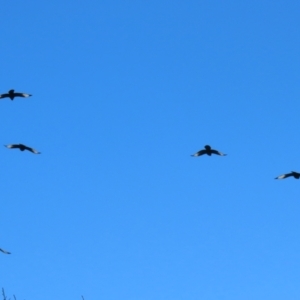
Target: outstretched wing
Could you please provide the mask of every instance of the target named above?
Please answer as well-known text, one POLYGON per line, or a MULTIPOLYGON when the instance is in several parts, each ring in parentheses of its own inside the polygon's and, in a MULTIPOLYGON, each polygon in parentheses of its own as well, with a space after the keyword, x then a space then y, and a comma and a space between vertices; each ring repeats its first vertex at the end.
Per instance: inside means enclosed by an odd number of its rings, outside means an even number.
POLYGON ((292 174, 298 176, 300 176, 300 173, 293 171, 292 170, 292 174))
POLYGON ((207 153, 207 151, 205 150, 201 150, 192 155, 191 156, 197 157, 207 153))
POLYGON ((1 93, 0 98, 4 98, 9 97, 9 94, 5 93, 6 94, 2 94, 1 93))
POLYGON ((211 150, 212 153, 222 156, 226 156, 228 154, 223 154, 222 152, 215 150, 211 150))
POLYGON ((21 93, 14 93, 14 96, 17 97, 25 97, 26 98, 32 96, 31 94, 21 93))
POLYGON ((11 144, 9 145, 3 145, 6 147, 10 149, 19 148, 21 147, 17 144, 11 144))
POLYGON ((38 151, 33 148, 26 146, 25 145, 25 149, 35 154, 39 154, 42 153, 38 151))
POLYGON ((11 254, 11 253, 5 250, 0 248, 0 251, 5 254, 11 254))
POLYGON ((284 179, 288 177, 293 176, 293 173, 286 173, 288 174, 283 174, 275 178, 276 179, 284 179))

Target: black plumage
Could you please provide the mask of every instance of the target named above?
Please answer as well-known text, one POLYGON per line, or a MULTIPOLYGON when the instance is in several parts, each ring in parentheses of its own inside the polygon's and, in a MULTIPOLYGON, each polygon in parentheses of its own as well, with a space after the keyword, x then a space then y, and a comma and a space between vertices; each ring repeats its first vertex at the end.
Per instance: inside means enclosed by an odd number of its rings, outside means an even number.
POLYGON ((9 93, 2 94, 1 93, 0 98, 11 98, 9 99, 14 100, 15 97, 24 97, 26 98, 32 96, 31 94, 24 93, 14 92, 14 89, 12 89, 7 92, 9 93))
POLYGON ((22 151, 27 150, 35 154, 39 154, 42 152, 39 152, 36 150, 32 148, 22 144, 9 144, 11 145, 6 145, 4 146, 10 149, 20 149, 22 151))
POLYGON ((290 173, 283 174, 275 178, 276 179, 285 179, 285 178, 293 176, 295 179, 299 179, 300 177, 300 173, 294 171, 290 171, 292 172, 290 173))
POLYGON ((213 154, 214 154, 222 156, 226 156, 228 154, 223 154, 222 152, 212 149, 209 145, 205 145, 204 147, 205 149, 199 151, 192 155, 190 155, 195 157, 200 156, 206 154, 210 156, 213 154))

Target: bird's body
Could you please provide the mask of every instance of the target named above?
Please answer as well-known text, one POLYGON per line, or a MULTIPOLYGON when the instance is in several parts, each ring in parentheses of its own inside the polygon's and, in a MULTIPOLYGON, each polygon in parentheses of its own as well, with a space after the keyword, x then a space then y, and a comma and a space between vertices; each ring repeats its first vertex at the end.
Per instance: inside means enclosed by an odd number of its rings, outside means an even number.
POLYGON ((5 254, 11 254, 11 253, 5 250, 0 248, 0 251, 5 254))
POLYGON ((31 94, 23 93, 18 93, 14 92, 13 88, 12 90, 9 90, 8 93, 2 94, 1 93, 0 98, 11 98, 9 99, 14 100, 15 97, 24 97, 26 98, 32 96, 31 94))
POLYGON ((11 145, 6 145, 4 146, 10 149, 19 149, 21 151, 27 150, 35 154, 39 154, 42 152, 39 152, 36 150, 32 148, 22 144, 9 144, 11 145))
POLYGON ((295 179, 299 179, 300 177, 300 173, 293 171, 290 172, 292 173, 283 174, 275 178, 276 179, 285 179, 285 178, 293 176, 295 179))
POLYGON ((204 147, 205 149, 199 151, 192 155, 190 155, 195 157, 200 156, 206 154, 210 156, 213 154, 214 154, 222 156, 226 156, 228 154, 223 154, 222 152, 212 149, 209 145, 205 145, 204 147))

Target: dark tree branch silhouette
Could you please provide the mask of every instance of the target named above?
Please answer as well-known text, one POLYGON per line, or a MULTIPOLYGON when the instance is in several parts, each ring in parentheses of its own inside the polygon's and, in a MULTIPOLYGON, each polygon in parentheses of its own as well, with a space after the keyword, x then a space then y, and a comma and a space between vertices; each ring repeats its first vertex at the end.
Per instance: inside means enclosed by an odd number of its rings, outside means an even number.
POLYGON ((3 287, 2 290, 3 300, 7 300, 4 289, 3 287))

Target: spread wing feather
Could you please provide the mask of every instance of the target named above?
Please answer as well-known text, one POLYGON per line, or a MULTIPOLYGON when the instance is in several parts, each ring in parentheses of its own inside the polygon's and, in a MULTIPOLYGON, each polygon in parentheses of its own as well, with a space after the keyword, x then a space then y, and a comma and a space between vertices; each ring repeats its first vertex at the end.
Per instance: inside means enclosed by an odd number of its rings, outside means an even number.
POLYGON ((21 93, 14 93, 14 96, 17 97, 25 97, 26 98, 31 96, 31 94, 21 93))
POLYGON ((33 148, 25 146, 25 149, 35 154, 39 154, 41 153, 33 148))
POLYGON ((3 145, 6 147, 10 149, 19 148, 21 147, 17 144, 10 144, 8 145, 3 145))
POLYGON ((205 150, 201 150, 192 155, 190 156, 196 156, 194 157, 200 156, 207 153, 207 151, 205 150))
POLYGON ((1 93, 0 98, 4 98, 9 97, 9 94, 5 93, 7 94, 2 94, 1 93))
POLYGON ((211 150, 212 153, 222 156, 226 156, 228 154, 223 154, 222 152, 215 150, 211 150))
POLYGON ((276 179, 284 179, 288 177, 293 176, 293 173, 286 173, 288 174, 283 174, 275 178, 276 179))

